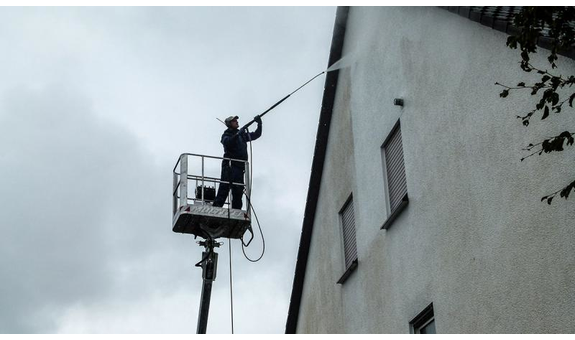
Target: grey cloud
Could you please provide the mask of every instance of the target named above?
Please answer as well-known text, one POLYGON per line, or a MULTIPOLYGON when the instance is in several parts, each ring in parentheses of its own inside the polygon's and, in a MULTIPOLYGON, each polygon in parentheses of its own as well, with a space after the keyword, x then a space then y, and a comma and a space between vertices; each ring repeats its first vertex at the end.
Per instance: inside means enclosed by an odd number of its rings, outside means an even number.
POLYGON ((2 282, 0 332, 52 332, 50 314, 35 319, 30 317, 49 306, 60 307, 82 300, 93 301, 111 293, 118 265, 124 261, 144 261, 156 248, 153 243, 160 241, 169 242, 168 233, 154 227, 165 224, 169 213, 169 203, 162 203, 158 170, 149 163, 134 137, 121 128, 98 118, 94 115, 87 100, 65 88, 53 88, 36 91, 16 89, 4 95, 0 116, 0 142, 2 153, 0 160, 0 176, 3 180, 0 202, 1 237, 0 242, 2 282), (149 213, 152 208, 165 208, 166 214, 149 213))
MULTIPOLYGON (((191 236, 171 233, 171 172, 177 156, 184 151, 220 155, 222 125, 214 119, 237 113, 244 122, 266 109, 326 66, 335 9, 321 8, 1 8, 0 13, 0 70, 3 75, 0 87, 0 332, 30 333, 73 332, 103 333, 144 332, 194 332, 201 287, 201 270, 192 266, 199 260, 202 250, 191 236)), ((254 144, 254 201, 266 238, 266 255, 255 265, 244 259, 238 241, 233 244, 236 332, 282 332, 287 312, 321 98, 322 80, 317 80, 264 118, 264 136, 254 144), (270 319, 265 325, 256 320, 270 319)), ((228 245, 220 249, 220 265, 214 289, 209 331, 218 333, 229 332, 228 245)), ((250 257, 258 257, 262 244, 256 229, 255 241, 246 251, 250 257)))

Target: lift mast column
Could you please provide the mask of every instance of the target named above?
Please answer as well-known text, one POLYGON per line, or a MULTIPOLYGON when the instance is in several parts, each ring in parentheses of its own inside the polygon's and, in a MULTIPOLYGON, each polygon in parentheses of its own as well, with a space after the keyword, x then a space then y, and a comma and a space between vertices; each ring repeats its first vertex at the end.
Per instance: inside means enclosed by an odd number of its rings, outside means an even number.
POLYGON ((203 281, 197 325, 197 334, 206 334, 208 318, 211 296, 212 284, 216 277, 218 254, 214 252, 214 247, 219 247, 220 243, 208 240, 206 241, 201 241, 198 243, 206 248, 202 255, 203 260, 200 265, 202 269, 202 275, 203 281))
POLYGON ((249 161, 187 153, 183 153, 179 158, 173 170, 173 185, 172 230, 177 233, 190 234, 205 239, 197 243, 205 248, 202 254, 202 259, 196 266, 201 267, 203 281, 197 327, 197 334, 205 334, 207 329, 208 317, 211 297, 212 285, 216 277, 218 254, 213 250, 222 244, 215 240, 219 238, 239 239, 245 247, 249 244, 253 238, 249 205, 247 210, 235 209, 231 208, 228 200, 227 207, 215 207, 211 204, 215 198, 215 190, 216 184, 240 185, 249 196, 250 190, 249 161), (206 175, 206 161, 218 161, 218 166, 222 161, 229 162, 244 162, 246 171, 244 183, 222 182, 218 177, 210 177, 206 175), (251 236, 247 244, 243 241, 246 231, 250 232, 251 236), (195 190, 195 195, 189 196, 190 183, 195 190))

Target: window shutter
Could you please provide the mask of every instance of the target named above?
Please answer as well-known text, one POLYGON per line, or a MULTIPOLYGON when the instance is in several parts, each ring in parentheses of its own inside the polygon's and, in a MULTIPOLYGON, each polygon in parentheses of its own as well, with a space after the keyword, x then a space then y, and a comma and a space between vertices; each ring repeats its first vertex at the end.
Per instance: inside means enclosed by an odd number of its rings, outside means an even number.
POLYGON ((346 269, 350 267, 353 261, 357 259, 357 254, 356 235, 355 224, 354 211, 353 200, 351 197, 344 207, 341 212, 341 217, 343 229, 343 237, 344 249, 345 263, 346 269))
POLYGON ((394 129, 388 138, 384 146, 385 159, 387 172, 387 178, 391 212, 393 213, 401 203, 403 198, 407 193, 404 161, 402 144, 401 131, 399 123, 394 129))

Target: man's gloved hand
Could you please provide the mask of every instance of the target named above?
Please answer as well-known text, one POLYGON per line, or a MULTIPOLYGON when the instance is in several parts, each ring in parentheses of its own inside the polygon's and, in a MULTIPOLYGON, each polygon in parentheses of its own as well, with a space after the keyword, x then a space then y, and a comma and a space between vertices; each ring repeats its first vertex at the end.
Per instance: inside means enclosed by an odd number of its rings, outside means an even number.
POLYGON ((254 117, 254 121, 258 124, 262 124, 262 120, 260 116, 261 115, 257 115, 254 117))

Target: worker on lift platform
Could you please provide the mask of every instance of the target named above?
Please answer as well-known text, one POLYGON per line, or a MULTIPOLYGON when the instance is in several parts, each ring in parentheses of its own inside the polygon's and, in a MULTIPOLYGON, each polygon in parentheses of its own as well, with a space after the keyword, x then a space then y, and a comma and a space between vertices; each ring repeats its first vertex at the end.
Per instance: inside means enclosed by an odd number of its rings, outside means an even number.
MULTIPOLYGON (((248 160, 247 143, 257 139, 261 136, 262 130, 262 121, 259 115, 253 118, 258 125, 255 132, 247 132, 245 128, 239 129, 238 116, 231 116, 225 119, 225 123, 228 128, 223 134, 221 138, 221 142, 224 147, 224 158, 228 158, 244 160, 248 160)), ((222 163, 221 178, 222 182, 244 183, 245 163, 226 160, 224 159, 222 163)), ((226 183, 220 183, 217 195, 212 206, 222 207, 229 194, 230 188, 230 184, 226 183)), ((242 204, 243 186, 235 185, 231 184, 232 198, 232 209, 242 209, 242 204)))

